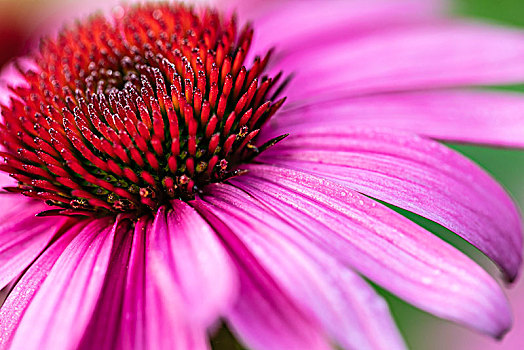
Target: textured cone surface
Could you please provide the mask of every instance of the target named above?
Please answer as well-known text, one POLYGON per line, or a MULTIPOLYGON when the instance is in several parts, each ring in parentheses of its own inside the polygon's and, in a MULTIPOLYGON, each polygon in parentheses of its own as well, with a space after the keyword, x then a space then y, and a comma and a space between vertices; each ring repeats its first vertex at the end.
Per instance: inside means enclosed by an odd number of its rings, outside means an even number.
POLYGON ((5 163, 0 167, 18 181, 18 186, 5 189, 43 200, 56 208, 48 213, 98 215, 124 212, 147 213, 175 198, 190 200, 208 183, 224 181, 240 173, 238 165, 250 160, 261 151, 254 146, 254 141, 261 126, 278 110, 284 101, 271 102, 281 90, 280 75, 270 78, 261 76, 271 54, 258 57, 247 68, 244 63, 254 31, 248 25, 239 31, 234 17, 225 17, 208 8, 195 9, 179 4, 149 4, 119 9, 110 17, 97 15, 61 30, 55 39, 42 39, 39 50, 31 56, 36 64, 31 68, 18 68, 28 84, 12 89, 15 95, 8 106, 2 106, 3 121, 0 125, 5 163))

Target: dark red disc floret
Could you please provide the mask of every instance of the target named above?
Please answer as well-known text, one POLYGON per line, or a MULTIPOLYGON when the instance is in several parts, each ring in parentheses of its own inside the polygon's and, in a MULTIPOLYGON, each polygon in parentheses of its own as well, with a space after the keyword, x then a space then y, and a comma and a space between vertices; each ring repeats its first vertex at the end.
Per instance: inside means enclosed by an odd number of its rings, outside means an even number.
POLYGON ((190 200, 207 184, 224 181, 240 172, 238 167, 278 140, 257 148, 254 141, 261 127, 282 105, 283 99, 273 102, 281 88, 280 74, 273 78, 262 76, 271 54, 255 58, 249 69, 245 63, 254 30, 248 25, 238 32, 235 16, 225 17, 210 8, 194 9, 181 4, 156 4, 128 7, 110 17, 97 15, 61 30, 55 39, 43 39, 39 50, 30 58, 36 63, 32 69, 19 69, 28 84, 11 89, 14 93, 9 106, 2 106, 1 139, 5 161, 0 167, 18 181, 18 186, 5 189, 43 200, 57 208, 47 213, 101 215, 123 212, 148 213, 175 198, 190 200))

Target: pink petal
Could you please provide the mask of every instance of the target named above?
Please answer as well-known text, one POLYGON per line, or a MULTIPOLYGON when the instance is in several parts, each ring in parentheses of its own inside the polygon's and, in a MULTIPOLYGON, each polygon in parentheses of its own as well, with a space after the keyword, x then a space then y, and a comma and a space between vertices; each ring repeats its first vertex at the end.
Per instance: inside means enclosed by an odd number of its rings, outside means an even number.
MULTIPOLYGON (((207 337, 205 328, 200 325, 191 324, 192 315, 188 315, 187 306, 181 298, 180 286, 176 284, 169 266, 159 259, 157 253, 152 254, 152 247, 161 242, 154 242, 153 228, 152 222, 145 217, 138 220, 135 229, 128 268, 125 291, 123 298, 122 319, 117 348, 126 350, 137 349, 173 349, 177 350, 194 349, 207 349, 207 337)), ((169 241, 163 243, 168 245, 169 241)))
MULTIPOLYGON (((122 316, 119 337, 119 342, 116 348, 125 350, 140 349, 145 349, 147 341, 146 336, 146 310, 145 306, 146 302, 145 287, 145 236, 148 229, 150 230, 151 222, 148 222, 147 218, 140 218, 137 221, 133 235, 133 240, 128 265, 125 292, 123 296, 122 316)), ((149 325, 153 328, 156 323, 149 325)))
POLYGON ((148 330, 147 338, 148 340, 148 349, 177 349, 181 350, 192 349, 196 350, 209 348, 207 338, 206 328, 199 323, 194 323, 192 315, 187 314, 188 310, 183 300, 179 299, 178 294, 171 291, 177 291, 179 287, 170 275, 171 272, 166 265, 153 260, 146 274, 153 276, 154 289, 146 288, 149 295, 147 300, 152 302, 147 305, 156 311, 146 313, 150 317, 146 326, 148 330))
POLYGON ((288 225, 264 207, 262 203, 251 199, 243 192, 231 186, 217 186, 212 191, 212 197, 205 198, 216 207, 213 211, 216 215, 226 221, 228 225, 253 253, 259 261, 297 305, 315 316, 329 335, 342 346, 353 349, 404 349, 404 344, 389 313, 388 307, 369 285, 356 274, 341 265, 303 235, 288 225))
POLYGON ((324 340, 317 327, 289 296, 266 270, 253 252, 240 241, 232 225, 231 218, 212 206, 200 200, 195 200, 193 204, 220 234, 232 258, 237 265, 240 284, 240 294, 235 305, 226 315, 227 320, 231 323, 231 327, 250 348, 262 350, 279 349, 329 349, 328 345, 324 340))
MULTIPOLYGON (((0 173, 0 187, 12 186, 16 186, 17 182, 16 180, 10 177, 7 173, 1 172, 0 173)), ((4 205, 4 203, 6 203, 10 201, 9 199, 6 200, 2 198, 0 198, 0 205, 4 205)), ((8 198, 13 198, 11 197, 15 196, 21 200, 20 196, 12 195, 8 195, 6 194, 8 198)), ((24 198, 27 200, 28 202, 28 198, 24 198)))
MULTIPOLYGON (((10 106, 10 99, 15 96, 10 90, 10 87, 15 87, 28 85, 26 81, 19 72, 16 68, 15 63, 9 63, 4 66, 0 72, 0 113, 2 108, 2 105, 6 106, 10 106)), ((32 69, 36 69, 36 66, 32 59, 24 58, 19 58, 18 61, 20 68, 25 71, 32 69)))
POLYGON ((151 233, 150 249, 151 259, 157 259, 156 263, 165 265, 171 279, 178 288, 174 291, 170 289, 169 293, 179 292, 185 311, 182 311, 190 322, 195 322, 207 326, 217 321, 218 317, 234 300, 236 292, 236 277, 234 268, 214 232, 196 211, 180 200, 176 200, 172 202, 173 209, 166 213, 164 207, 159 210, 155 219, 151 233))
POLYGON ((84 230, 78 234, 60 256, 56 262, 25 312, 12 341, 10 349, 67 349, 76 348, 95 308, 104 279, 109 260, 115 228, 111 228, 111 222, 107 219, 99 219, 88 224, 84 230))
POLYGON ((0 217, 0 289, 7 285, 10 281, 21 273, 40 253, 51 239, 58 231, 65 221, 63 218, 39 218, 34 215, 41 211, 46 207, 39 203, 22 198, 18 195, 4 194, 0 194, 0 209, 2 213, 0 217))
POLYGON ((166 214, 164 208, 160 208, 153 224, 146 228, 146 237, 145 304, 146 349, 171 349, 178 350, 193 349, 198 350, 207 348, 205 328, 203 328, 200 319, 196 322, 190 313, 192 312, 183 298, 181 286, 175 281, 172 268, 159 255, 160 244, 167 245, 169 241, 162 241, 163 236, 169 232, 165 226, 166 214))
POLYGON ((68 230, 54 243, 47 249, 42 254, 29 268, 22 276, 0 309, 0 349, 8 349, 12 337, 18 326, 25 311, 57 260, 72 240, 85 226, 85 222, 81 222, 68 230))
MULTIPOLYGON (((511 323, 509 306, 498 284, 482 268, 456 249, 402 216, 369 198, 335 182, 297 171, 262 165, 251 165, 249 174, 234 180, 235 184, 251 194, 268 208, 297 230, 295 236, 301 234, 343 264, 351 266, 370 279, 416 306, 441 317, 457 321, 497 337, 508 329, 511 323)), ((248 211, 257 215, 251 205, 248 211)), ((287 230, 281 230, 281 235, 287 235, 287 230)), ((267 221, 266 215, 262 220, 267 221)))
POLYGON ((521 349, 524 342, 524 284, 522 278, 518 284, 508 291, 508 296, 511 306, 514 311, 514 325, 509 333, 505 335, 503 339, 497 341, 492 339, 487 338, 472 332, 465 332, 459 328, 450 326, 443 324, 434 324, 435 327, 428 328, 425 332, 430 331, 432 336, 439 340, 439 344, 443 349, 464 350, 473 350, 477 349, 484 350, 512 350, 521 349))
POLYGON ((373 94, 384 92, 440 88, 445 87, 518 83, 524 79, 524 32, 480 25, 445 23, 441 25, 416 26, 385 32, 338 44, 289 56, 277 65, 286 72, 296 70, 297 74, 285 93, 294 100, 305 99, 309 102, 336 98, 342 96, 373 94))
POLYGON ((129 227, 130 225, 129 221, 124 221, 117 228, 114 235, 115 237, 103 286, 100 292, 97 304, 77 349, 114 349, 118 341, 121 322, 123 316, 122 312, 123 306, 123 297, 125 293, 127 270, 133 236, 133 229, 129 227))
POLYGON ((451 230, 474 245, 502 267, 510 280, 517 276, 521 262, 522 238, 521 220, 516 206, 501 186, 479 167, 461 155, 438 143, 412 135, 373 129, 341 128, 335 130, 329 127, 325 129, 318 128, 296 133, 260 157, 267 162, 299 169, 336 180, 359 192, 421 215, 451 230))
POLYGON ((382 31, 395 26, 418 22, 429 19, 436 14, 439 7, 434 1, 400 0, 402 1, 376 0, 332 1, 318 0, 314 1, 267 1, 251 4, 245 11, 239 3, 242 17, 254 21, 254 53, 263 54, 272 47, 276 48, 278 57, 299 51, 305 51, 339 41, 347 41, 371 32, 382 31))
POLYGON ((435 91, 431 92, 412 92, 366 96, 336 101, 331 103, 313 104, 307 107, 286 111, 273 123, 273 129, 266 131, 265 139, 291 131, 298 131, 320 126, 331 126, 335 128, 343 126, 350 127, 359 126, 374 127, 378 125, 385 128, 407 131, 445 141, 470 143, 512 147, 524 147, 524 98, 522 94, 479 91, 435 91))

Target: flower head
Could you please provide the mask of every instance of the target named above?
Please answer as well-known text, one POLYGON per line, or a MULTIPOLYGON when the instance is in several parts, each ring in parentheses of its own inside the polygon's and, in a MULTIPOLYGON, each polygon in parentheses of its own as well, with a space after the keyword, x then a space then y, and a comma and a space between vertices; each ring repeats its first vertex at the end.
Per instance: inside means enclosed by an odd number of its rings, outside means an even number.
POLYGON ((249 70, 243 65, 251 43, 253 29, 247 25, 239 34, 234 18, 223 19, 217 12, 207 9, 198 12, 183 5, 152 4, 130 9, 112 21, 100 15, 61 31, 57 39, 42 40, 36 61, 38 70, 24 73, 28 85, 15 90, 17 97, 10 108, 4 108, 3 137, 5 164, 2 169, 18 180, 18 187, 7 190, 46 201, 65 210, 51 210, 42 214, 88 214, 103 215, 124 212, 144 213, 154 211, 174 198, 190 199, 207 184, 222 181, 238 174, 237 165, 254 157, 273 142, 258 149, 253 142, 262 125, 276 112, 283 102, 271 103, 268 99, 278 87, 278 80, 260 76, 270 57, 256 58, 249 70))
POLYGON ((240 21, 225 10, 174 3, 154 3, 117 8, 111 17, 98 15, 61 30, 56 38, 44 39, 39 49, 18 64, 18 74, 4 75, 12 89, 2 92, 2 169, 12 177, 1 178, 5 191, 0 198, 5 224, 0 227, 0 286, 10 285, 11 292, 0 310, 0 349, 59 349, 94 348, 205 349, 208 335, 222 319, 252 349, 324 349, 333 343, 352 349, 395 349, 405 347, 383 300, 361 275, 418 307, 497 337, 511 326, 509 307, 497 282, 467 256, 381 202, 382 201, 430 219, 469 241, 499 265, 508 281, 517 277, 521 259, 521 219, 513 202, 498 183, 470 160, 431 139, 522 146, 522 138, 513 131, 524 125, 511 111, 524 105, 521 95, 456 89, 466 86, 509 83, 523 78, 523 34, 477 25, 441 21, 429 2, 368 0, 360 2, 306 1, 267 1, 260 11, 256 1, 238 3, 240 21), (237 26, 247 18, 254 18, 253 25, 237 26))

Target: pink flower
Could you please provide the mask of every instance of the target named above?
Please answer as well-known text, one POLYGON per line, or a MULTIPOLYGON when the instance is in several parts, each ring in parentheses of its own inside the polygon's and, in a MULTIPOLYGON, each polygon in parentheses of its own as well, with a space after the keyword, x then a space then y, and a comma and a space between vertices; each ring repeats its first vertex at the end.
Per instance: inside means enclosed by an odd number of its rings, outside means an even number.
POLYGON ((25 349, 129 348, 166 349, 206 349, 207 335, 222 318, 248 347, 255 349, 324 349, 335 343, 350 349, 397 349, 405 347, 384 301, 361 275, 424 310, 498 337, 512 325, 509 307, 499 284, 467 256, 380 202, 419 214, 455 232, 497 262, 507 280, 516 279, 521 261, 521 222, 517 208, 499 184, 473 162, 436 141, 440 140, 523 147, 524 99, 518 94, 477 90, 471 87, 519 82, 524 78, 524 33, 441 19, 431 1, 245 1, 238 5, 239 19, 201 7, 192 10, 180 4, 153 4, 117 9, 109 20, 98 15, 61 31, 57 39, 44 40, 39 50, 19 65, 19 73, 4 73, 12 92, 3 92, 2 154, 7 161, 1 168, 12 176, 2 178, 0 252, 0 285, 13 287, 0 311, 0 348, 25 349), (254 19, 253 26, 242 26, 246 18, 254 19))

